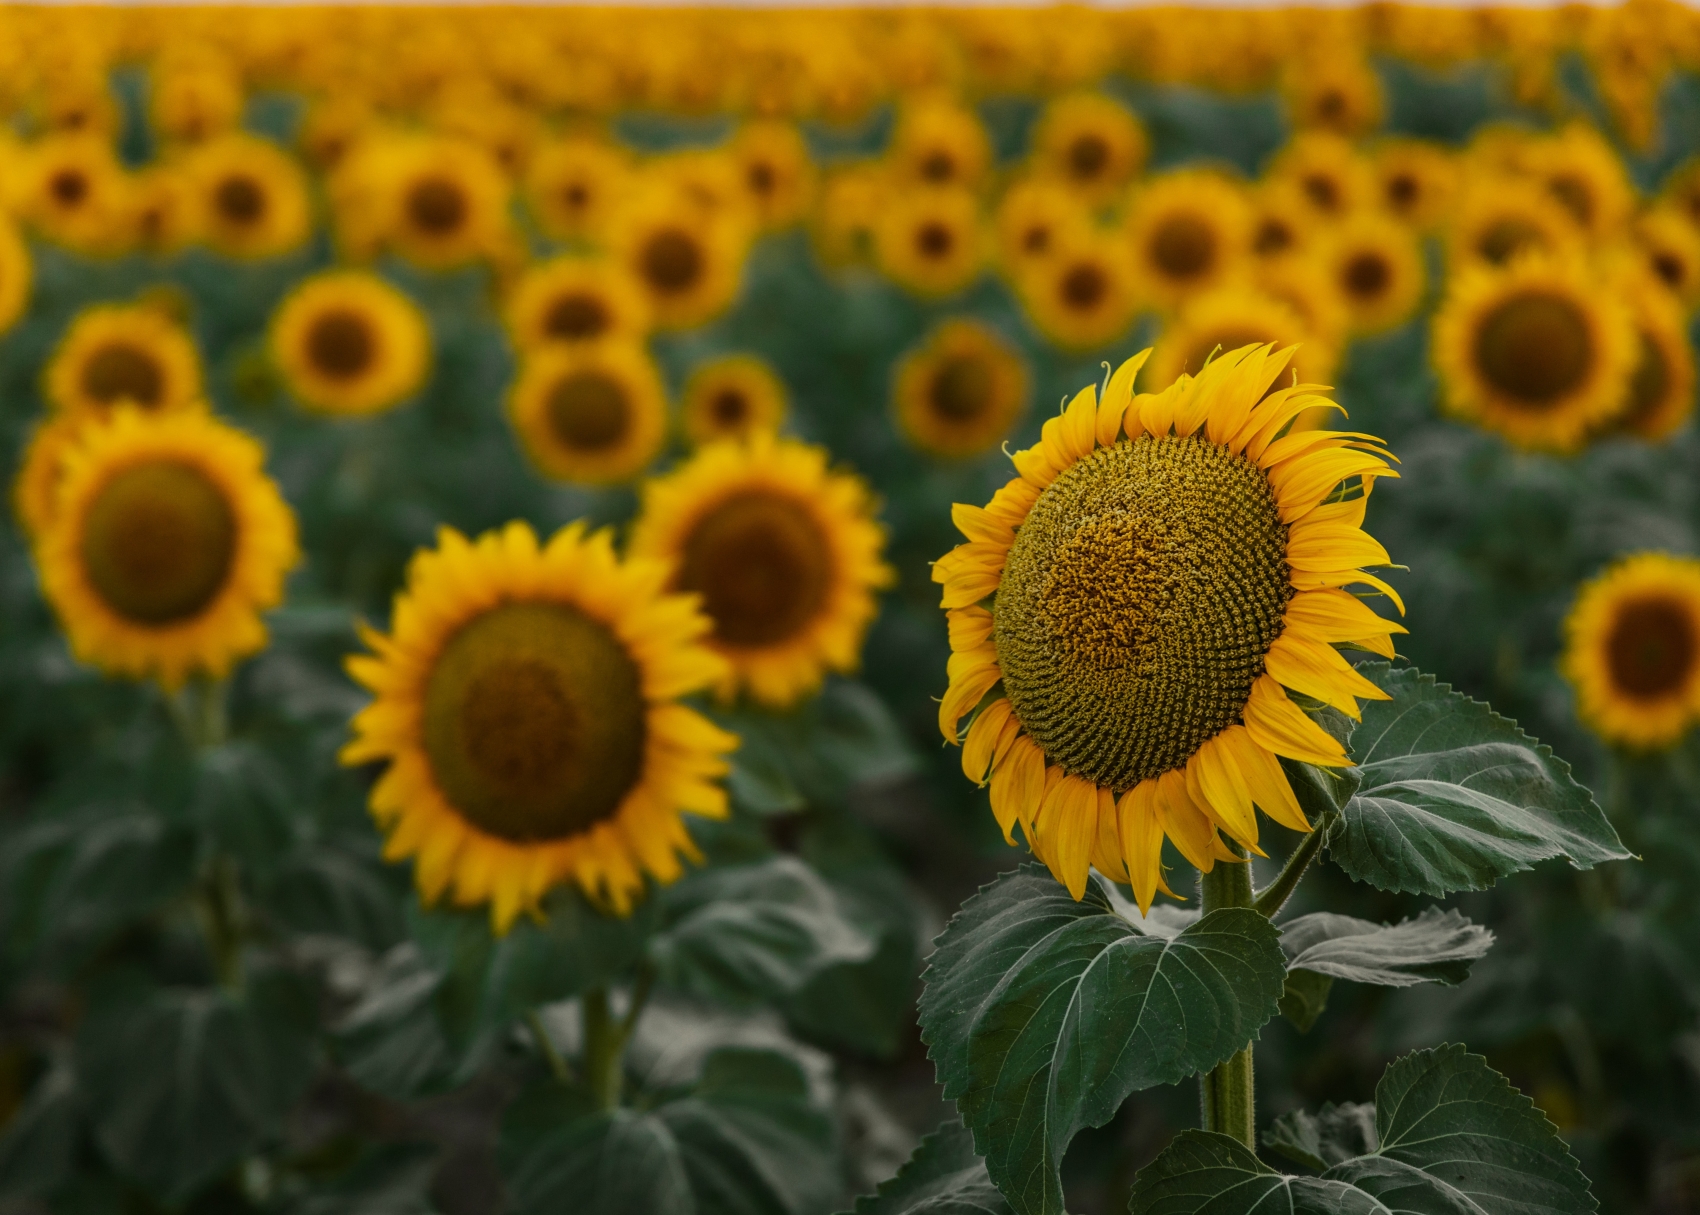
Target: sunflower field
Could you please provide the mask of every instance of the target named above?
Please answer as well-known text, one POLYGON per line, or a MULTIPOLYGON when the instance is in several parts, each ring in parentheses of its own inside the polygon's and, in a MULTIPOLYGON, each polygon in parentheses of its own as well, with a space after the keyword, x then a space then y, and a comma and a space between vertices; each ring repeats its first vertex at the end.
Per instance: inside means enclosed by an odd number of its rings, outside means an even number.
POLYGON ((0 556, 0 1215, 1064 1215, 1700 1213, 1700 459, 1693 315, 1700 306, 1700 13, 1668 0, 1603 7, 620 9, 561 7, 0 7, 0 449, 11 491, 0 556))

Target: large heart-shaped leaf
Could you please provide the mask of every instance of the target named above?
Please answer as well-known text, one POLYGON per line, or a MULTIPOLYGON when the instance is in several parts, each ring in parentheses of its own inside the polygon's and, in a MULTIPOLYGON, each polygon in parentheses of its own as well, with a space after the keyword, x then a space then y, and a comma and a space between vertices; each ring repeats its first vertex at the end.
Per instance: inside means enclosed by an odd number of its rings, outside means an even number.
POLYGON ((1286 969, 1276 929, 1251 909, 1218 909, 1179 930, 1158 932, 1123 914, 1095 883, 1078 903, 1039 866, 1028 865, 995 881, 967 902, 938 940, 921 1001, 920 1025, 947 1097, 956 1100, 994 1179, 1018 1212, 1062 1212, 1060 1163, 1077 1131, 1108 1122, 1129 1093, 1207 1071, 1245 1046, 1277 1011, 1286 969))
POLYGON ((1130 1205, 1133 1215, 1255 1215, 1275 1211, 1299 1215, 1478 1215, 1589 1215, 1598 1207, 1576 1162, 1548 1120, 1483 1059, 1454 1044, 1409 1054, 1389 1066, 1377 1088, 1373 1129, 1368 1124, 1369 1106, 1339 1107, 1307 1122, 1278 1123, 1270 1146, 1324 1171, 1317 1177, 1293 1177, 1272 1171, 1248 1148, 1226 1135, 1186 1130, 1136 1179, 1130 1205))
POLYGON ((923 1139, 895 1177, 879 1186, 876 1193, 857 1199, 852 1215, 1010 1215, 1009 1204, 991 1181, 982 1158, 975 1152, 972 1134, 959 1121, 948 1121, 923 1139))
POLYGON ((1352 739, 1353 758, 1361 770, 1361 784, 1328 838, 1329 855, 1351 876, 1383 890, 1440 895, 1454 890, 1486 888, 1500 878, 1548 859, 1563 858, 1579 869, 1630 856, 1588 790, 1572 779, 1569 766, 1507 719, 1411 668, 1394 669, 1379 662, 1358 669, 1390 694, 1391 700, 1367 703, 1352 739))
POLYGON ((1455 986, 1468 977, 1471 964, 1485 954, 1495 940, 1491 931, 1470 922, 1457 911, 1429 907, 1416 918, 1390 926, 1325 911, 1299 917, 1281 924, 1281 945, 1292 969, 1309 971, 1344 980, 1383 986, 1403 987, 1431 981, 1455 986))

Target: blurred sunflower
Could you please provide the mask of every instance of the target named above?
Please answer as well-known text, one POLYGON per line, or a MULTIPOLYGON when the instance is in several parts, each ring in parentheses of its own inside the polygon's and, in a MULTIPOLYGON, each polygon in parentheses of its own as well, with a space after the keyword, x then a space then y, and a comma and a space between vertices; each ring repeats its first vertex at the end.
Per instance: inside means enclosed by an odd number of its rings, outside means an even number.
POLYGON ((1425 268, 1421 246, 1409 227, 1394 219, 1372 212, 1359 212, 1330 227, 1328 236, 1316 255, 1347 308, 1351 331, 1360 334, 1375 334, 1394 327, 1411 318, 1422 298, 1425 285, 1425 268))
POLYGON ((775 121, 757 121, 741 127, 731 144, 730 153, 738 168, 749 205, 762 229, 772 231, 791 225, 804 217, 812 201, 816 185, 816 174, 804 137, 794 124, 775 121))
POLYGON ((670 191, 652 190, 621 209, 613 239, 616 257, 625 265, 646 296, 653 324, 664 329, 691 327, 708 321, 731 306, 740 288, 746 247, 743 227, 730 215, 709 213, 682 201, 670 191))
POLYGON ((154 129, 167 140, 193 143, 231 131, 239 125, 245 100, 241 79, 229 65, 202 56, 186 61, 155 63, 149 96, 149 114, 154 129))
POLYGON ((1332 347, 1341 347, 1346 336, 1350 317, 1346 305, 1327 270, 1317 259, 1295 255, 1290 257, 1263 260, 1254 264, 1250 280, 1262 293, 1283 303, 1296 313, 1306 332, 1332 347))
POLYGON ((34 277, 33 262, 26 243, 9 218, 0 213, 0 334, 10 330, 24 314, 30 303, 34 277))
POLYGON ((992 809, 1009 842, 1018 822, 1031 848, 1078 900, 1090 866, 1131 885, 1142 910, 1165 885, 1159 855, 1164 835, 1201 871, 1237 858, 1217 832, 1257 852, 1256 808, 1293 830, 1310 830, 1277 757, 1334 767, 1350 764, 1343 747, 1299 708, 1287 689, 1357 717, 1359 700, 1387 698, 1333 647, 1345 643, 1392 657, 1392 633, 1405 631, 1341 588, 1358 583, 1393 594, 1363 567, 1389 564, 1385 549, 1360 529, 1375 478, 1394 475, 1375 440, 1321 430, 1278 438, 1300 412, 1323 401, 1305 388, 1282 387, 1289 355, 1262 347, 1228 352, 1157 394, 1132 394, 1144 356, 1127 361, 1111 376, 1101 403, 1091 386, 1045 426, 1041 443, 1014 456, 1019 473, 982 508, 957 504, 952 516, 969 540, 933 564, 949 619, 952 657, 938 724, 948 741, 960 742, 959 722, 978 708, 965 740, 962 766, 972 781, 991 782, 992 809))
POLYGON ((1138 298, 1126 248, 1120 243, 1095 234, 1071 239, 1049 259, 1030 267, 1019 281, 1021 299, 1034 325, 1057 345, 1068 350, 1091 350, 1121 338, 1130 326, 1138 306, 1138 298))
POLYGON ((53 413, 39 419, 34 425, 22 455, 12 489, 14 513, 26 536, 33 542, 43 533, 53 516, 62 469, 63 456, 75 442, 78 431, 88 415, 53 413))
POLYGON ((1632 314, 1617 295, 1579 264, 1524 257, 1503 270, 1480 266, 1456 275, 1433 321, 1432 356, 1441 380, 1445 407, 1456 416, 1498 432, 1520 446, 1563 452, 1573 451, 1623 406, 1638 353, 1632 314))
POLYGON ((126 220, 128 185, 125 173, 106 140, 86 135, 48 136, 32 144, 20 158, 14 204, 20 217, 45 239, 86 254, 104 255, 120 252, 129 245, 130 233, 126 220))
POLYGON ((417 392, 427 374, 431 353, 430 329, 422 313, 410 298, 373 273, 355 270, 330 271, 311 276, 298 284, 273 315, 270 331, 271 355, 296 398, 313 410, 334 415, 368 415, 386 410, 417 392))
POLYGON ((727 148, 687 148, 652 157, 643 167, 642 181, 652 192, 671 193, 687 208, 695 210, 707 219, 724 223, 747 235, 757 228, 757 206, 747 187, 741 163, 727 148))
POLYGON ((1018 276, 1054 256, 1060 248, 1083 241, 1091 229, 1091 220, 1078 200, 1064 184, 1046 178, 1030 178, 1015 182, 1006 190, 998 204, 994 219, 994 228, 999 260, 1004 272, 1018 276))
POLYGON ((787 392, 784 384, 769 364, 753 355, 731 354, 711 359, 694 368, 683 390, 680 409, 682 427, 689 442, 694 447, 721 440, 742 440, 757 432, 777 432, 787 413, 787 392))
POLYGON ((1580 233, 1566 211, 1555 200, 1530 181, 1504 176, 1471 177, 1446 234, 1448 268, 1457 270, 1476 262, 1502 266, 1517 256, 1534 253, 1555 257, 1569 257, 1580 251, 1580 233))
POLYGON ((1599 240, 1621 228, 1635 206, 1635 196, 1621 160, 1615 150, 1592 128, 1574 123, 1556 134, 1528 141, 1518 153, 1518 166, 1562 206, 1579 229, 1591 239, 1599 240))
POLYGON ((813 245, 821 262, 831 268, 870 262, 874 251, 874 231, 892 190, 884 167, 876 162, 860 162, 833 169, 826 175, 812 220, 813 245))
POLYGON ((608 232, 611 221, 631 185, 632 171, 626 153, 599 139, 577 136, 545 143, 536 150, 527 169, 525 196, 529 211, 546 234, 559 241, 598 241, 608 232))
POLYGON ((879 268, 890 280, 919 295, 930 297, 948 296, 964 289, 977 278, 983 265, 985 240, 977 197, 965 187, 908 189, 887 197, 873 225, 874 249, 879 268))
POLYGON ((78 314, 67 329, 44 370, 44 389, 49 402, 60 411, 76 414, 101 413, 125 400, 148 411, 165 412, 201 406, 201 368, 199 356, 189 335, 160 309, 150 306, 95 305, 78 314))
POLYGON ((894 373, 893 410, 900 430, 920 451, 946 458, 968 458, 987 452, 1008 436, 1028 407, 1030 387, 1028 370, 1018 351, 995 331, 972 320, 955 319, 944 322, 919 346, 900 360, 894 373))
POLYGON ((665 438, 667 416, 665 394, 660 376, 649 356, 636 343, 611 341, 583 345, 542 347, 526 357, 509 392, 507 413, 530 459, 546 476, 590 484, 616 484, 634 479, 655 459, 665 438))
POLYGON ((172 691, 193 674, 222 679, 237 660, 264 647, 267 634, 259 614, 282 601, 285 575, 299 558, 294 517, 277 487, 264 473, 264 449, 257 441, 195 409, 147 415, 126 405, 105 418, 86 418, 60 456, 57 489, 36 548, 42 586, 78 658, 113 674, 153 678, 172 691))
POLYGON ((1033 138, 1033 159, 1036 172, 1065 184, 1084 202, 1093 206, 1107 202, 1142 169, 1149 151, 1149 141, 1137 118, 1123 104, 1103 93, 1084 92, 1065 95, 1049 102, 1039 119, 1033 138))
POLYGON ((375 699, 352 719, 353 738, 340 753, 344 764, 388 763, 370 795, 371 812, 386 836, 385 859, 416 858, 415 881, 427 904, 448 895, 459 906, 489 902, 493 930, 504 935, 521 912, 536 914, 548 889, 572 881, 593 901, 618 915, 628 915, 648 878, 670 883, 682 873, 680 857, 700 860, 680 815, 725 818, 724 757, 738 742, 679 700, 722 676, 725 664, 700 642, 709 625, 687 597, 665 593, 659 563, 617 559, 609 534, 573 524, 541 545, 528 525, 516 522, 471 542, 450 528, 439 529, 437 548, 415 553, 387 635, 365 628, 361 637, 374 653, 349 657, 348 671, 375 699))
POLYGON ((1187 297, 1220 284, 1240 269, 1250 247, 1252 212, 1240 187, 1218 174, 1203 170, 1178 170, 1151 179, 1133 196, 1125 222, 1131 250, 1136 284, 1143 299, 1165 308, 1174 308, 1187 297))
POLYGON ((1315 215, 1294 183, 1280 179, 1265 183, 1250 193, 1251 220, 1250 251, 1259 259, 1282 259, 1301 255, 1308 247, 1318 226, 1315 215))
POLYGON ((488 152, 472 142, 448 138, 409 139, 389 143, 378 151, 372 167, 380 200, 383 236, 403 257, 430 269, 449 269, 497 252, 508 233, 509 182, 488 152))
POLYGON ((311 233, 311 211, 306 178, 299 165, 276 145, 257 137, 232 133, 206 141, 184 155, 183 172, 193 184, 203 224, 202 236, 215 250, 234 258, 263 259, 286 253, 300 246, 311 233))
POLYGON ((139 171, 133 175, 128 192, 128 220, 134 242, 142 249, 157 256, 172 256, 205 238, 206 220, 203 202, 193 181, 173 166, 157 165, 139 171))
POLYGON ((716 681, 717 695, 728 701, 742 688, 767 708, 784 709, 816 690, 827 671, 848 672, 858 665, 862 638, 876 611, 875 591, 893 582, 893 571, 881 561, 884 531, 874 520, 871 496, 859 477, 828 470, 825 450, 758 432, 746 443, 712 443, 674 471, 644 484, 642 509, 632 528, 629 551, 636 557, 661 559, 671 569, 669 589, 697 594, 713 625, 709 644, 731 662, 729 672, 716 681))
POLYGON ((1349 140, 1329 132, 1314 130, 1297 133, 1276 156, 1267 173, 1268 180, 1290 182, 1316 216, 1326 219, 1336 219, 1373 205, 1375 201, 1375 181, 1371 166, 1349 140))
POLYGON ((1330 45, 1311 49, 1290 59, 1284 72, 1282 90, 1291 126, 1301 130, 1320 130, 1347 137, 1361 135, 1379 125, 1384 108, 1380 80, 1361 52, 1345 46, 1330 45))
POLYGON ((990 141, 977 115, 949 98, 930 97, 910 101, 902 107, 886 156, 896 178, 909 184, 935 188, 954 186, 972 189, 980 185, 991 164, 990 141))
POLYGON ((1429 140, 1404 138, 1384 140, 1374 149, 1373 168, 1381 208, 1420 231, 1434 230, 1447 218, 1458 189, 1460 173, 1455 159, 1444 146, 1429 140))
POLYGON ((347 94, 336 94, 314 100, 307 108, 298 130, 297 145, 305 159, 320 170, 328 172, 336 169, 350 152, 377 131, 378 123, 369 100, 347 94))
POLYGON ((1682 427, 1693 414, 1696 379, 1695 358, 1684 310, 1658 280, 1646 275, 1625 275, 1624 290, 1637 333, 1639 353, 1622 408, 1612 420, 1612 425, 1655 443, 1666 439, 1682 427))
POLYGON ((1666 176, 1659 192, 1659 201, 1687 219, 1700 232, 1700 156, 1693 156, 1680 164, 1666 176))
POLYGON ((514 288, 505 308, 508 327, 515 346, 523 353, 547 344, 595 341, 607 338, 641 339, 649 328, 648 299, 625 266, 610 259, 568 255, 538 263, 527 269, 514 288))
POLYGON ((1164 326, 1143 369, 1143 382, 1154 385, 1170 385, 1183 374, 1198 375, 1215 356, 1248 346, 1272 344, 1280 349, 1294 348, 1289 370, 1296 372, 1299 382, 1309 385, 1326 384, 1332 377, 1337 356, 1332 344, 1314 335, 1296 309, 1268 293, 1247 284, 1232 284, 1189 300, 1164 326))
POLYGON ((1565 623, 1565 649, 1559 664, 1576 691, 1578 716, 1609 742, 1640 749, 1657 749, 1674 744, 1700 720, 1700 561, 1650 551, 1623 559, 1583 586, 1565 623))
POLYGON ((1658 206, 1642 214, 1634 224, 1634 236, 1646 268, 1653 274, 1691 310, 1700 305, 1700 232, 1670 206, 1658 206))

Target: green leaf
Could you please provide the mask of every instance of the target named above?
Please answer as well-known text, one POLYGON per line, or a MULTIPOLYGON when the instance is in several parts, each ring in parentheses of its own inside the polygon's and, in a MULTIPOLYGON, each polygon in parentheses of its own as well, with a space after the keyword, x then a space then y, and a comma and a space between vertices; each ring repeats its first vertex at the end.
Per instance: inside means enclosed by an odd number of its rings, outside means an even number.
POLYGON ((1315 1115, 1297 1110, 1277 1119, 1263 1135, 1264 1146, 1299 1164, 1321 1172, 1336 1164, 1377 1149, 1379 1142, 1375 1121, 1375 1104, 1369 1103, 1325 1104, 1315 1115))
POLYGON ((104 992, 77 1035, 77 1068, 98 1143, 119 1172, 171 1202, 179 1202, 280 1130, 282 1118, 310 1084, 314 1069, 311 997, 292 976, 276 973, 252 975, 242 998, 213 989, 143 988, 120 982, 104 992))
POLYGON ((58 1064, 38 1080, 22 1108, 13 1117, 0 1140, 0 1199, 42 1198, 59 1186, 71 1173, 82 1121, 80 1101, 71 1067, 58 1064))
POLYGON ((1429 907, 1417 917, 1392 927, 1333 913, 1321 912, 1299 917, 1281 924, 1281 945, 1293 970, 1304 970, 1344 980, 1381 986, 1404 987, 1427 981, 1456 986, 1468 977, 1471 965, 1488 951, 1495 939, 1492 932, 1469 921, 1456 911, 1429 907))
POLYGON ((1289 969, 1285 979, 1283 993, 1279 1002, 1280 1013, 1301 1033, 1308 1033, 1324 1010, 1334 981, 1331 976, 1304 969, 1289 969))
POLYGON ((1367 702, 1352 741, 1353 757, 1362 771, 1362 784, 1328 838, 1329 854, 1350 876, 1384 890, 1438 895, 1461 889, 1480 889, 1542 860, 1563 858, 1579 869, 1630 857, 1588 790, 1572 779, 1570 768, 1511 721, 1416 670, 1373 663, 1357 668, 1391 695, 1392 700, 1367 702))
POLYGON ((1315 1117, 1278 1120, 1267 1140, 1270 1147, 1322 1171, 1319 1177, 1284 1176, 1268 1168, 1246 1147, 1225 1135, 1186 1130, 1136 1178, 1130 1203, 1132 1215, 1250 1215, 1279 1211, 1297 1215, 1467 1215, 1591 1215, 1598 1207, 1577 1164, 1550 1122, 1504 1078, 1459 1044, 1411 1053, 1390 1065, 1378 1085, 1371 1129, 1368 1106, 1329 1107, 1315 1117))
POLYGON ((782 749, 766 732, 755 730, 740 734, 740 745, 731 758, 731 770, 727 778, 727 789, 735 805, 741 810, 758 817, 771 817, 798 813, 807 808, 807 801, 792 779, 782 749))
POLYGON ((852 1215, 1010 1215, 1012 1209, 988 1176, 984 1160, 975 1152, 972 1134, 959 1122, 952 1119, 924 1138, 895 1177, 879 1186, 875 1194, 857 1199, 852 1215))
POLYGON ((374 861, 343 848, 326 844, 299 848, 283 859, 272 873, 257 885, 257 901, 279 922, 297 933, 330 935, 346 938, 372 949, 386 949, 405 933, 397 889, 374 861))
POLYGON ((196 755, 193 807, 198 822, 222 852, 239 860, 246 871, 261 874, 270 873, 289 853, 295 834, 289 807, 291 799, 284 775, 272 757, 253 743, 239 740, 206 750, 196 755))
POLYGON ((437 1150, 421 1144, 389 1144, 367 1150, 343 1175, 287 1208, 289 1215, 370 1215, 381 1211, 382 1215, 431 1215, 438 1210, 430 1198, 429 1189, 437 1167, 437 1150))
POLYGON ((650 956, 661 978, 676 989, 732 1004, 745 1004, 795 994, 818 974, 840 963, 864 963, 874 956, 879 941, 857 923, 838 893, 814 870, 794 856, 779 856, 758 863, 700 870, 668 889, 664 897, 670 924, 650 942, 650 956))
POLYGON ((370 1091, 395 1100, 405 1100, 445 1077, 454 1060, 437 1010, 436 997, 445 976, 427 964, 416 945, 407 943, 394 948, 380 961, 359 1000, 340 1019, 333 1029, 337 1055, 349 1077, 370 1091))
POLYGON ((1244 1047, 1276 1012, 1287 969, 1274 926, 1252 909, 1218 909, 1177 932, 1159 931, 1121 915, 1095 882, 1078 903, 1039 866, 1030 865, 1000 878, 969 900, 938 939, 920 1005, 920 1023, 946 1097, 953 1099, 987 1159, 989 1173, 1018 1212, 1062 1212, 1060 1161, 1078 1130, 1107 1123, 1131 1092, 1205 1072, 1244 1047))
POLYGON ((502 1165, 513 1215, 551 1215, 568 1209, 579 1215, 815 1215, 830 1210, 840 1195, 832 1119, 812 1102, 804 1076, 792 1061, 770 1051, 722 1048, 708 1057, 699 1080, 688 1094, 644 1110, 580 1111, 558 1084, 553 1104, 565 1116, 541 1133, 538 1105, 521 1100, 504 1125, 502 1165))

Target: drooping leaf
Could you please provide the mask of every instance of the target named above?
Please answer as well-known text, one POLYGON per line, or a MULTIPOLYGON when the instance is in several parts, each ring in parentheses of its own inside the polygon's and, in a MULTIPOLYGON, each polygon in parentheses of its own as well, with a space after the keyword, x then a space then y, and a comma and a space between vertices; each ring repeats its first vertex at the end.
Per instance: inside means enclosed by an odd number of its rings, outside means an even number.
POLYGON ((923 1139, 896 1176, 879 1186, 876 1193, 857 1199, 852 1215, 1011 1215, 1011 1208, 988 1175, 984 1161, 975 1151, 972 1133, 957 1120, 947 1121, 923 1139))
POLYGON ((833 887, 797 857, 781 856, 755 863, 701 870, 669 888, 664 896, 670 923, 650 942, 650 956, 664 981, 682 991, 738 1005, 794 994, 818 974, 837 964, 867 962, 879 947, 876 937, 861 926, 833 887))
POLYGON ((72 1069, 67 1063, 52 1068, 36 1082, 23 1107, 16 1112, 0 1139, 0 1199, 44 1198, 70 1175, 82 1123, 81 1104, 72 1069))
POLYGON ((1279 1002, 1279 1009, 1283 1017, 1301 1033, 1307 1033, 1325 1010, 1334 980, 1331 976, 1306 969, 1289 969, 1285 979, 1283 993, 1279 1002))
POLYGON ((1276 1012, 1286 970, 1273 925, 1252 909, 1217 909, 1176 933, 1157 935, 1119 913, 1094 882, 1078 903, 1040 867, 1030 865, 997 880, 970 899, 941 935, 927 975, 919 1020, 947 1098, 953 1098, 987 1160, 989 1173, 1018 1212, 1062 1212, 1060 1165, 1069 1143, 1081 1129, 1105 1124, 1133 1091, 1207 1071, 1246 1045, 1276 1012))
POLYGON ((1491 931, 1472 923, 1456 911, 1429 907, 1416 918, 1391 927, 1330 912, 1312 913, 1281 924, 1281 944, 1293 970, 1304 970, 1344 980, 1382 986, 1403 987, 1431 981, 1455 986, 1467 979, 1471 964, 1486 953, 1495 939, 1491 931))
POLYGON ((1486 888, 1500 878, 1548 859, 1563 858, 1579 869, 1630 856, 1587 789, 1574 781, 1568 766, 1507 718, 1414 670, 1375 662, 1358 668, 1391 695, 1391 700, 1367 702, 1352 741, 1353 758, 1362 771, 1362 783, 1327 840, 1331 857, 1351 876, 1383 890, 1440 895, 1454 890, 1486 888))
POLYGON ((1390 1065, 1377 1088, 1373 1132, 1367 1123, 1371 1106, 1329 1108, 1313 1119, 1284 1119, 1272 1129, 1268 1146, 1322 1171, 1320 1177, 1293 1177, 1270 1170, 1249 1149, 1226 1135, 1186 1130, 1136 1178, 1130 1205, 1132 1215, 1248 1215, 1277 1211, 1294 1215, 1466 1215, 1591 1215, 1598 1207, 1585 1178, 1553 1126, 1506 1079, 1458 1044, 1408 1054, 1390 1065))

